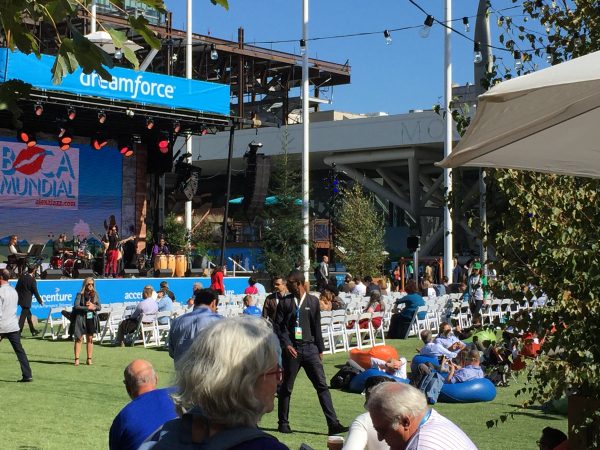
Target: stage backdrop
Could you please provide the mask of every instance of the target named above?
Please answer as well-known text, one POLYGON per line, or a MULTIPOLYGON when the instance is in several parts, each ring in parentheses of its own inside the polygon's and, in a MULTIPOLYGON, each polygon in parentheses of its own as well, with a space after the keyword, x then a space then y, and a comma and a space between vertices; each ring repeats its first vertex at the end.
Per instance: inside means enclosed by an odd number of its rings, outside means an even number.
POLYGON ((75 145, 65 152, 61 151, 55 142, 39 141, 37 146, 31 147, 7 137, 0 137, 0 238, 14 233, 31 243, 44 243, 62 232, 70 236, 77 235, 81 237, 104 233, 103 222, 111 215, 115 215, 118 226, 121 221, 122 164, 122 157, 116 148, 105 147, 99 151, 94 150, 88 145, 75 145))
MULTIPOLYGON (((164 280, 160 278, 133 278, 131 279, 95 279, 96 287, 102 304, 130 302, 138 302, 142 300, 142 291, 145 286, 150 284, 156 290, 160 290, 160 282, 164 280)), ((42 307, 34 300, 32 304, 32 313, 42 319, 46 318, 51 307, 72 307, 77 294, 81 289, 83 280, 37 280, 38 290, 46 306, 42 307)), ((168 278, 169 289, 175 294, 177 301, 183 304, 192 296, 193 282, 200 281, 206 289, 210 286, 210 278, 168 278)), ((248 277, 225 277, 224 282, 226 294, 242 294, 247 285, 248 277)), ((9 281, 12 286, 16 286, 16 281, 9 281)))

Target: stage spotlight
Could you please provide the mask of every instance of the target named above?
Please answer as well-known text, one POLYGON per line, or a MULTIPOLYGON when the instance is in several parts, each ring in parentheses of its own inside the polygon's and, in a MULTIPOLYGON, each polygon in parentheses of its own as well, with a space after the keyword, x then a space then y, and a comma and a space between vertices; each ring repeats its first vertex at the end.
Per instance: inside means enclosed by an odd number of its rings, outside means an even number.
POLYGON ((91 139, 90 144, 95 150, 100 150, 105 146, 107 145, 108 141, 104 132, 98 131, 93 135, 91 139))
POLYGON ((107 117, 105 112, 101 110, 101 111, 98 112, 98 121, 100 124, 104 124, 106 121, 107 117))
POLYGON ((122 136, 124 137, 119 138, 118 147, 120 152, 123 156, 128 157, 132 156, 134 152, 134 146, 132 137, 126 136, 122 136))
POLYGON ((34 112, 36 116, 41 116, 43 113, 44 109, 43 105, 39 102, 37 102, 34 106, 34 112))
POLYGON ((68 109, 67 116, 69 120, 74 120, 76 116, 76 112, 74 108, 70 107, 68 109))
POLYGON ((27 144, 28 147, 32 147, 36 145, 37 143, 36 136, 34 132, 30 130, 26 129, 20 129, 17 136, 20 141, 27 144))
POLYGON ((60 126, 59 132, 57 138, 59 146, 62 151, 65 151, 69 149, 72 142, 72 136, 70 132, 64 126, 60 126))
POLYGON ((159 135, 157 143, 159 151, 164 154, 168 153, 170 143, 169 134, 165 132, 163 132, 159 135))
POLYGON ((154 121, 152 117, 148 117, 146 120, 146 128, 149 130, 153 129, 154 125, 154 121))
POLYGON ((181 131, 181 125, 179 121, 175 121, 173 124, 173 131, 176 135, 177 134, 181 131))

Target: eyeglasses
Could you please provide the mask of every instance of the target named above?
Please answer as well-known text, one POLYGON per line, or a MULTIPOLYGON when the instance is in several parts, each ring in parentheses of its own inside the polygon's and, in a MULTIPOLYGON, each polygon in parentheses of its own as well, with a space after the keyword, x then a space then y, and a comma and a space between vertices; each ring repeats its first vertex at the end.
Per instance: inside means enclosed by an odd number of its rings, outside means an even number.
POLYGON ((277 368, 277 369, 266 373, 262 376, 265 377, 274 375, 276 376, 276 380, 278 383, 282 383, 283 379, 283 374, 284 372, 282 368, 280 367, 277 368))

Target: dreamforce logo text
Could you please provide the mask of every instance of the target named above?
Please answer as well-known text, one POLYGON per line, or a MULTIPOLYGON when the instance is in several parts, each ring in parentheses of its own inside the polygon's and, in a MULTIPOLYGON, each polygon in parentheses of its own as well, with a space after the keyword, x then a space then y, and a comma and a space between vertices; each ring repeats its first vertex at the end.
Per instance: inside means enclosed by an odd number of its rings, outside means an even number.
POLYGON ((134 79, 122 77, 112 76, 112 81, 109 82, 99 77, 97 73, 87 74, 82 73, 79 78, 81 85, 92 88, 97 86, 102 89, 129 94, 131 99, 136 99, 140 93, 145 96, 156 96, 162 98, 173 99, 175 86, 168 84, 144 81, 141 74, 134 79))

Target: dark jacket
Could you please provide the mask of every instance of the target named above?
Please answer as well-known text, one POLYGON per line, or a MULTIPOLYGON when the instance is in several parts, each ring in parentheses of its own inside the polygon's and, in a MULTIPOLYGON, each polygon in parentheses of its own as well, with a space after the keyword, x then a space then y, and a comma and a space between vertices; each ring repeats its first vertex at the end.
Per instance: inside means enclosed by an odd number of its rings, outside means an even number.
POLYGON ((277 292, 273 292, 272 294, 268 295, 265 300, 262 311, 262 317, 266 318, 272 323, 274 323, 278 302, 277 300, 278 296, 277 292))
MULTIPOLYGON (((278 304, 275 318, 274 327, 275 332, 279 338, 282 351, 288 346, 293 345, 296 322, 296 303, 293 294, 287 294, 278 304)), ((319 353, 323 353, 324 346, 321 329, 321 316, 318 298, 307 293, 306 296, 306 305, 310 308, 309 317, 310 327, 314 342, 318 349, 319 353)))
MULTIPOLYGON (((78 293, 75 300, 71 317, 71 322, 69 330, 69 334, 74 336, 75 339, 78 339, 85 334, 86 329, 85 326, 86 315, 89 310, 85 304, 85 297, 80 293, 78 293)), ((94 302, 97 306, 93 312, 93 316, 95 323, 96 330, 98 330, 99 322, 97 313, 101 310, 101 306, 98 294, 95 293, 94 302)))
POLYGON ((34 295, 39 304, 43 303, 40 295, 37 288, 37 283, 34 277, 27 273, 21 276, 18 281, 16 286, 16 290, 18 294, 18 305, 24 308, 31 308, 32 302, 32 298, 34 295))

